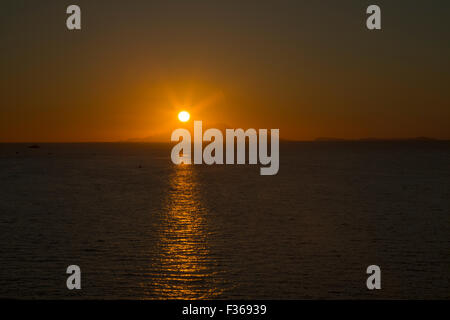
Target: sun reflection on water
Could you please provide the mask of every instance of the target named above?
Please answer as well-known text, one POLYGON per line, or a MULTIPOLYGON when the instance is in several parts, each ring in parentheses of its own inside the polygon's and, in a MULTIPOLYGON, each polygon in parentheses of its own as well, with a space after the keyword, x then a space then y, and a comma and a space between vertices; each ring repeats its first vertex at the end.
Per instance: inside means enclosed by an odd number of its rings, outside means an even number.
POLYGON ((158 248, 159 259, 158 264, 158 277, 153 284, 153 292, 158 298, 177 299, 203 299, 217 297, 221 292, 216 284, 216 272, 214 266, 214 262, 211 258, 208 246, 208 233, 206 217, 207 212, 201 201, 199 193, 199 184, 197 184, 193 165, 175 165, 170 182, 165 211, 161 221, 158 248))

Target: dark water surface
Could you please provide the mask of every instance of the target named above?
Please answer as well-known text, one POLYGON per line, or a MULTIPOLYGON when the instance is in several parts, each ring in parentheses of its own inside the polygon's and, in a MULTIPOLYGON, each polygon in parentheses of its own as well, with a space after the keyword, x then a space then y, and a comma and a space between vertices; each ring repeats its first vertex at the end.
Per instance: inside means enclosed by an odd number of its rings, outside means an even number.
POLYGON ((333 143, 286 143, 281 145, 279 174, 275 176, 259 176, 259 166, 175 166, 170 163, 170 146, 155 144, 42 144, 40 149, 30 149, 26 144, 0 144, 0 298, 99 298, 103 299, 208 298, 288 299, 321 298, 450 298, 450 142, 341 142, 333 143), (366 268, 373 263, 382 268, 382 290, 374 292, 366 290, 366 268), (82 291, 69 291, 66 287, 66 267, 72 264, 80 265, 82 272, 82 291))

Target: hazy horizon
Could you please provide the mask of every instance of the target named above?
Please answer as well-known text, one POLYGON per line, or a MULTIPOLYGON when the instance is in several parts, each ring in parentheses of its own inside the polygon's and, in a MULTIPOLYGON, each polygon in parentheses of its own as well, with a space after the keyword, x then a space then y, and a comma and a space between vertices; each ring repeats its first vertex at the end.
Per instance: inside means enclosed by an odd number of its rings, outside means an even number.
MULTIPOLYGON (((386 141, 397 142, 407 141, 430 142, 436 141, 443 142, 450 141, 450 139, 442 139, 431 137, 421 136, 416 137, 390 138, 365 137, 348 139, 347 138, 331 137, 319 137, 311 139, 297 140, 280 138, 280 142, 359 142, 386 141)), ((30 141, 0 141, 0 144, 50 144, 93 143, 155 143, 176 144, 176 142, 172 142, 169 140, 151 140, 151 136, 146 138, 132 138, 124 140, 108 141, 98 141, 94 140, 90 141, 30 141)), ((208 144, 208 142, 204 142, 204 145, 208 144)))

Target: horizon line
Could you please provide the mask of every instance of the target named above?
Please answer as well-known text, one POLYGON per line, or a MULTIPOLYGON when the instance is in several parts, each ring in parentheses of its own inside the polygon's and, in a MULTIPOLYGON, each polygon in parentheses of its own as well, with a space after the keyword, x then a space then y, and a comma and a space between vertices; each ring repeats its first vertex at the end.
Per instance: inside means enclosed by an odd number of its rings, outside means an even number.
MULTIPOLYGON (((280 142, 381 142, 386 141, 394 142, 396 141, 401 142, 410 141, 425 142, 442 141, 440 142, 450 141, 450 138, 446 139, 435 138, 433 137, 419 136, 421 137, 393 138, 378 138, 374 137, 356 138, 342 138, 324 137, 320 137, 312 139, 286 139, 280 138, 280 142)), ((170 144, 176 142, 168 141, 147 141, 139 139, 126 139, 128 140, 106 141, 98 141, 94 140, 90 141, 0 141, 0 144, 56 144, 61 143, 72 144, 93 143, 91 144, 100 143, 128 143, 132 144, 143 143, 149 143, 170 144)))

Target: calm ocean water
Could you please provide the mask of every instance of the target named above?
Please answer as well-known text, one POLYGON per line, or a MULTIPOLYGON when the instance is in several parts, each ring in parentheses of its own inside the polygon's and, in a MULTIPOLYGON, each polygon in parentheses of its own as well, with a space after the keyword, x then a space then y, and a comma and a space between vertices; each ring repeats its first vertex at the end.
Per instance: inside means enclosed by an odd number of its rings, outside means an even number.
POLYGON ((31 149, 25 144, 0 144, 0 298, 98 298, 102 299, 231 298, 241 299, 378 298, 450 298, 450 142, 318 142, 313 143, 283 143, 280 152, 280 170, 277 176, 259 176, 259 166, 175 166, 170 163, 170 146, 155 144, 41 144, 39 149, 31 149), (382 291, 368 291, 365 286, 367 265, 378 264, 382 270, 382 291), (82 290, 69 291, 66 287, 66 267, 72 264, 80 265, 82 272, 82 290))

